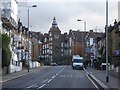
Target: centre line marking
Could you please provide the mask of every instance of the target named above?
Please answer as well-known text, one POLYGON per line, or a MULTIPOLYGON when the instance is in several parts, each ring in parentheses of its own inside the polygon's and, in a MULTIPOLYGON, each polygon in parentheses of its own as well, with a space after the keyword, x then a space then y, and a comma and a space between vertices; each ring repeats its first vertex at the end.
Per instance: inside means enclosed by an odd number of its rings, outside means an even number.
POLYGON ((52 76, 52 79, 56 77, 57 76, 52 76))
POLYGON ((59 73, 56 74, 56 75, 57 76, 59 73))
POLYGON ((47 84, 44 84, 42 85, 37 89, 39 89, 45 86, 47 84))
POLYGON ((47 79, 43 81, 41 82, 44 83, 48 81, 50 79, 47 79))
POLYGON ((29 86, 26 88, 30 88, 37 85, 35 84, 30 86, 29 86))
POLYGON ((62 68, 63 69, 59 71, 56 75, 60 74, 65 68, 66 67, 62 68))
POLYGON ((53 80, 51 79, 48 81, 48 83, 53 80))

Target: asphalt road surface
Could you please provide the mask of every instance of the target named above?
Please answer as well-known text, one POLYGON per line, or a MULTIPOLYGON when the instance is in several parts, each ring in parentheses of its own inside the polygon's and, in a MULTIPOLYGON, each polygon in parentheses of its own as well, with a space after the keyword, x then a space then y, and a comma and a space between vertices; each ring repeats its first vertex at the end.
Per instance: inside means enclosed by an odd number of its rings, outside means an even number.
POLYGON ((83 70, 73 70, 71 66, 51 66, 51 67, 40 70, 37 71, 27 75, 8 82, 3 83, 2 88, 5 89, 17 89, 21 88, 23 90, 32 88, 36 89, 47 88, 57 88, 55 89, 64 88, 69 88, 67 89, 72 88, 85 89, 92 90, 90 89, 97 90, 98 90, 97 87, 93 81, 87 76, 85 71, 83 70))

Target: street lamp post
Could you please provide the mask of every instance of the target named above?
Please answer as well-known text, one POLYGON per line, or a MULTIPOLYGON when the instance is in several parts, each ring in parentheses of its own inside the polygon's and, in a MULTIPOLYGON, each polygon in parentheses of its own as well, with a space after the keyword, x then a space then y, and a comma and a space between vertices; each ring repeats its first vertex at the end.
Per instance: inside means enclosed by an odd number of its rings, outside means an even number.
MULTIPOLYGON (((23 7, 28 7, 28 73, 29 71, 29 65, 30 67, 29 63, 30 59, 29 61, 29 25, 30 19, 29 21, 30 14, 29 16, 30 12, 29 8, 32 7, 37 7, 37 5, 33 5, 31 6, 21 6, 23 7)), ((18 5, 20 6, 22 5, 18 5)))
MULTIPOLYGON (((29 7, 30 7, 29 5, 28 10, 28 73, 29 71, 30 66, 29 63, 30 60, 29 59, 29 53, 30 55, 29 50, 29 27, 30 19, 29 21, 30 14, 29 16, 30 12, 29 7)), ((34 6, 30 6, 33 7, 37 7, 37 5, 32 5, 34 6)))
MULTIPOLYGON (((86 31, 86 21, 79 19, 76 21, 83 21, 84 23, 84 31, 86 31)), ((82 46, 84 46, 83 40, 83 31, 82 34, 82 46)), ((82 57, 84 52, 84 47, 82 49, 82 57)))
POLYGON ((108 0, 106 0, 106 29, 105 27, 106 31, 106 82, 110 82, 109 81, 108 68, 108 0))

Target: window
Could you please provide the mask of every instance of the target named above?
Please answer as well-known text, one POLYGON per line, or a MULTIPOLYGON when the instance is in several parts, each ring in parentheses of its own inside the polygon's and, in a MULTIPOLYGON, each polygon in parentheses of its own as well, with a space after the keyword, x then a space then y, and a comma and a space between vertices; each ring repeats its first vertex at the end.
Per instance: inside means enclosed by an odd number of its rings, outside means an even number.
POLYGON ((73 62, 78 63, 82 63, 83 61, 83 59, 74 59, 73 62))
POLYGON ((63 43, 61 43, 61 47, 63 47, 63 43))
POLYGON ((52 33, 50 31, 50 36, 52 36, 52 33))
POLYGON ((63 52, 63 49, 61 49, 61 52, 63 52))

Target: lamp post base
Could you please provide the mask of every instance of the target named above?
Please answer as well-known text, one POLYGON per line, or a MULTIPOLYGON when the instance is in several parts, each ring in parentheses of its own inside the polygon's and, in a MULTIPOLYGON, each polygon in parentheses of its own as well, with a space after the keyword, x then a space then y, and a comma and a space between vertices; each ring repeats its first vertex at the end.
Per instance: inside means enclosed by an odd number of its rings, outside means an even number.
POLYGON ((106 76, 106 82, 109 82, 109 78, 110 77, 106 76))

